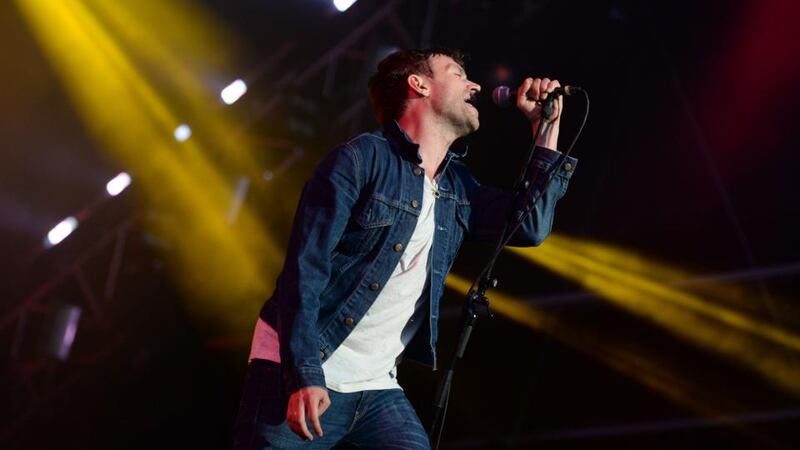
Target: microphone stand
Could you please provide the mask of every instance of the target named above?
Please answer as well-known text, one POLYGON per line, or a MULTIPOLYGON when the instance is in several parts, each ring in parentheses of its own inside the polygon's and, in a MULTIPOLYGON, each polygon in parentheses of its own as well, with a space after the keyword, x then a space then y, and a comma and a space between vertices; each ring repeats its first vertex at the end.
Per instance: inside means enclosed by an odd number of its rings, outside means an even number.
MULTIPOLYGON (((478 319, 480 310, 484 310, 490 318, 494 317, 489 308, 489 300, 486 295, 487 289, 497 287, 498 281, 492 274, 496 261, 506 244, 521 225, 551 183, 557 170, 569 154, 578 136, 573 140, 567 152, 563 153, 550 170, 546 183, 530 204, 525 206, 522 210, 515 210, 521 196, 529 197, 534 186, 526 179, 529 166, 546 122, 545 118, 551 116, 556 95, 551 95, 543 102, 541 119, 534 136, 527 160, 514 187, 515 195, 510 213, 505 223, 491 258, 469 290, 463 309, 458 340, 454 354, 446 371, 440 381, 434 402, 433 418, 429 430, 429 436, 433 449, 438 449, 443 429, 451 389, 456 367, 463 357, 473 329, 478 319)), ((588 116, 588 95, 586 116, 588 116)))

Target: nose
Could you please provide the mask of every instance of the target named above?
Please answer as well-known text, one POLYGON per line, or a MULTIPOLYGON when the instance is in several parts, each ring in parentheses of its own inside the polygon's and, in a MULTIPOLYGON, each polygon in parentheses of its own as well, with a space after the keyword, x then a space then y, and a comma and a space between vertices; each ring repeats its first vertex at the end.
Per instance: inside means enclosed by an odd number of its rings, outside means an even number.
POLYGON ((478 84, 474 82, 470 81, 471 85, 470 87, 470 91, 477 93, 481 91, 481 86, 478 84))

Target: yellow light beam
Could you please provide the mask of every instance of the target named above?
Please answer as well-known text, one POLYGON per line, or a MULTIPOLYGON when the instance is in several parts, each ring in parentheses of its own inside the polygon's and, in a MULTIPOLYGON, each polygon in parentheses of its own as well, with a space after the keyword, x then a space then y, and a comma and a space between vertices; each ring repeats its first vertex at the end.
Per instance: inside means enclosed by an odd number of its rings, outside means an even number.
MULTIPOLYGON (((597 332, 590 329, 578 327, 555 315, 535 308, 498 291, 492 291, 490 295, 491 307, 497 313, 534 330, 548 334, 560 342, 606 365, 665 397, 674 403, 706 417, 723 418, 730 414, 750 411, 737 402, 729 392, 718 393, 714 389, 697 382, 692 373, 683 373, 669 361, 661 357, 659 352, 644 348, 635 339, 619 338, 610 333, 597 332)), ((733 424, 735 431, 767 448, 780 448, 770 438, 743 424, 733 424)), ((471 285, 469 281, 451 272, 446 281, 447 287, 465 294, 471 285)))
MULTIPOLYGON (((572 236, 568 237, 553 232, 548 238, 548 243, 562 249, 581 255, 614 268, 657 282, 668 284, 679 282, 693 277, 688 271, 665 264, 640 255, 632 251, 600 242, 577 238, 572 236)), ((753 311, 753 305, 747 297, 745 290, 735 286, 719 283, 704 283, 703 285, 690 287, 690 291, 712 296, 716 300, 720 300, 730 304, 735 304, 738 308, 753 311)))
MULTIPOLYGON (((636 342, 616 339, 609 335, 597 335, 590 330, 578 328, 556 316, 516 300, 494 289, 490 294, 491 307, 494 312, 532 329, 552 336, 560 342, 607 365, 668 398, 674 402, 704 415, 717 416, 740 408, 730 398, 718 396, 704 387, 692 383, 691 378, 675 373, 675 369, 660 362, 654 353, 635 348, 636 342)), ((456 291, 466 293, 472 283, 451 272, 446 281, 447 286, 456 291)))
POLYGON ((147 204, 156 205, 170 211, 174 219, 157 224, 156 230, 177 245, 169 255, 175 259, 172 266, 182 286, 203 301, 189 310, 226 327, 238 329, 252 326, 253 313, 266 294, 270 280, 276 275, 281 253, 256 215, 247 208, 242 208, 235 229, 226 222, 226 212, 233 193, 232 179, 213 165, 207 156, 209 152, 195 139, 179 144, 172 139, 172 131, 179 122, 177 115, 125 53, 113 35, 81 1, 40 2, 29 0, 17 0, 17 4, 62 81, 88 129, 111 155, 130 171, 147 204))
MULTIPOLYGON (((557 243, 539 246, 538 250, 517 248, 510 248, 511 251, 542 264, 552 258, 563 258, 573 263, 576 268, 580 269, 577 278, 593 285, 601 285, 605 281, 613 281, 616 285, 634 289, 642 293, 653 296, 663 301, 672 303, 741 330, 746 331, 785 346, 794 350, 800 350, 800 337, 793 333, 744 315, 667 285, 607 265, 580 254, 572 252, 563 247, 559 248, 557 243), (602 278, 594 281, 594 276, 602 278)), ((606 286, 611 290, 615 286, 606 286)))
POLYGON ((627 311, 652 321, 673 334, 726 357, 753 370, 764 378, 795 394, 800 394, 800 369, 787 355, 787 351, 797 351, 800 347, 800 338, 794 333, 713 304, 706 300, 654 281, 602 264, 583 255, 575 254, 558 246, 559 240, 545 243, 536 249, 509 249, 513 252, 554 272, 579 283, 589 290, 627 311))
POLYGON ((170 74, 161 78, 172 95, 178 94, 191 106, 192 114, 202 126, 204 135, 209 136, 215 144, 203 149, 222 155, 234 163, 237 170, 254 178, 262 176, 256 170, 258 166, 253 157, 251 150, 254 144, 249 134, 231 133, 237 127, 230 109, 221 106, 217 84, 229 81, 227 73, 236 65, 225 56, 232 50, 223 48, 219 42, 236 41, 220 24, 212 27, 210 19, 186 2, 145 2, 126 4, 104 1, 92 1, 92 8, 116 35, 117 39, 145 65, 158 68, 159 73, 170 74), (201 77, 201 71, 211 71, 226 75, 218 75, 216 80, 201 77), (191 55, 184 54, 187 44, 187 35, 196 48, 191 55), (168 33, 176 27, 185 29, 186 34, 168 33))

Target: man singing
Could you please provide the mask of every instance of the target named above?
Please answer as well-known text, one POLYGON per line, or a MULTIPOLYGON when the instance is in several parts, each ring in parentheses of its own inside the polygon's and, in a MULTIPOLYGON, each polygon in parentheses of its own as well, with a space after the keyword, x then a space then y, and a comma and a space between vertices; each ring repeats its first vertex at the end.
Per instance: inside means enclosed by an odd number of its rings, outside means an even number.
MULTIPOLYGON (((305 186, 296 213, 284 267, 272 297, 265 303, 256 327, 236 429, 236 449, 353 447, 364 449, 429 449, 426 432, 397 381, 397 364, 402 356, 436 367, 437 323, 445 279, 464 238, 496 243, 511 212, 525 209, 546 184, 545 174, 558 159, 557 144, 562 103, 558 97, 551 117, 542 118, 540 100, 559 86, 558 80, 526 78, 517 91, 517 106, 536 131, 542 119, 545 123, 526 178, 534 187, 531 197, 518 197, 478 183, 459 160, 461 155, 451 147, 454 141, 479 129, 479 114, 472 101, 482 87, 468 79, 460 53, 439 49, 397 51, 382 61, 369 81, 370 100, 383 130, 358 136, 328 153, 305 186)), ((576 161, 568 157, 509 244, 517 246, 537 246, 550 232, 556 202, 563 196, 576 161)))

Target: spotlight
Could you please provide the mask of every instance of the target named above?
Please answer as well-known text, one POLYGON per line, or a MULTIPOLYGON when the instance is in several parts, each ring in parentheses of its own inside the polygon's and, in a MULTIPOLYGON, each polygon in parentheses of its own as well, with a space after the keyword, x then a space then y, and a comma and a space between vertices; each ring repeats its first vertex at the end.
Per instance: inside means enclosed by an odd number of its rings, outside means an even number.
POLYGON ((340 12, 344 12, 345 11, 353 5, 357 0, 333 0, 334 7, 340 12))
POLYGON ((78 220, 74 217, 71 216, 63 220, 52 229, 48 233, 44 243, 47 248, 57 245, 72 233, 78 227, 78 220))
POLYGON ((125 172, 122 172, 109 181, 106 186, 106 189, 109 195, 114 196, 119 194, 129 186, 131 182, 131 178, 129 174, 125 172))
POLYGON ((185 124, 180 124, 174 131, 174 135, 175 139, 179 142, 183 142, 187 140, 191 137, 192 131, 189 126, 185 124))
POLYGON ((225 104, 230 105, 237 101, 240 98, 247 92, 247 86, 245 82, 241 79, 237 79, 221 90, 220 96, 225 104))

